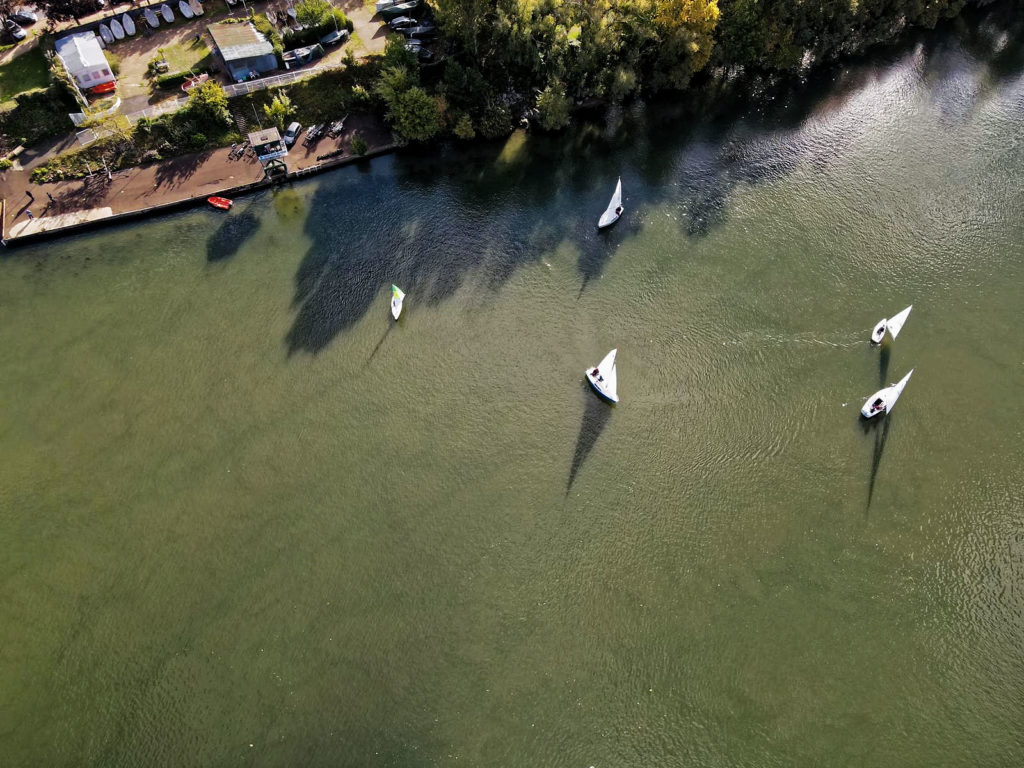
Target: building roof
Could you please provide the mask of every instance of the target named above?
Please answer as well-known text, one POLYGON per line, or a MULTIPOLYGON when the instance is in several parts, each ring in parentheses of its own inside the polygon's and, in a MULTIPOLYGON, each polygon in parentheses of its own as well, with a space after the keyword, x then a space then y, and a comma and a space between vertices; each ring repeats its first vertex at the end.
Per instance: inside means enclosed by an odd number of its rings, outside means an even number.
POLYGON ((238 23, 234 24, 217 24, 208 26, 208 30, 225 61, 231 61, 261 56, 273 53, 273 45, 249 23, 238 23))
POLYGON ((55 46, 57 52, 67 68, 72 74, 97 67, 108 67, 107 62, 94 34, 90 32, 82 32, 67 36, 56 41, 55 46))
POLYGON ((252 146, 258 146, 281 140, 280 134, 277 128, 269 128, 249 133, 248 138, 252 146))

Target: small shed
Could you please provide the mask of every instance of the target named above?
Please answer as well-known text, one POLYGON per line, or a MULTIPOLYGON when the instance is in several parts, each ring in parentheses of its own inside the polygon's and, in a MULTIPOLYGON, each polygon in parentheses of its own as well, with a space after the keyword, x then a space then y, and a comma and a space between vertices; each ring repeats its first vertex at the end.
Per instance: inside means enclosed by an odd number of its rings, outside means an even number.
POLYGON ((55 46, 56 52, 67 70, 74 78, 79 87, 83 89, 90 89, 116 80, 95 35, 90 32, 81 32, 66 36, 56 41, 55 46))
POLYGON ((286 156, 288 154, 288 150, 283 141, 277 128, 271 128, 249 133, 248 139, 260 163, 265 163, 270 160, 286 156))
POLYGON ((209 25, 208 30, 233 80, 240 82, 273 71, 279 67, 272 44, 250 23, 209 25))

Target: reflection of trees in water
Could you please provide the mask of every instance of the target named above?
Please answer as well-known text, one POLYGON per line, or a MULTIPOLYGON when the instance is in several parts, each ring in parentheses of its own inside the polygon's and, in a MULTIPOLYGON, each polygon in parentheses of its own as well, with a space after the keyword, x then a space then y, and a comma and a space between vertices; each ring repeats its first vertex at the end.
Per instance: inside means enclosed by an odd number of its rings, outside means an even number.
POLYGON ((207 261, 211 263, 230 259, 238 252, 248 239, 252 237, 259 228, 260 224, 260 217, 252 211, 252 202, 240 213, 228 212, 218 228, 207 240, 206 251, 207 261))
MULTIPOLYGON (((870 57, 817 71, 806 81, 739 77, 706 85, 700 92, 604 113, 578 115, 571 130, 557 135, 531 134, 522 149, 496 142, 406 152, 344 171, 350 184, 332 184, 328 176, 313 195, 305 230, 312 243, 295 276, 297 316, 286 340, 289 351, 317 352, 360 319, 391 282, 398 283, 421 304, 437 303, 452 295, 469 274, 491 290, 500 289, 516 270, 565 241, 577 248, 580 291, 601 275, 620 244, 640 230, 643 210, 666 204, 678 208, 682 236, 703 237, 724 221, 736 187, 778 180, 803 163, 825 168, 850 138, 838 127, 812 141, 800 133, 808 120, 836 110, 889 67, 910 57, 923 78, 942 77, 963 53, 952 52, 950 31, 914 35, 899 45, 875 50, 870 57), (605 233, 597 233, 596 222, 620 174, 623 179, 626 213, 620 222, 605 233)), ((1022 42, 1004 37, 992 21, 985 33, 959 32, 982 62, 1003 78, 1024 66, 1022 42)), ((231 253, 226 241, 212 253, 231 253)))
POLYGON ((576 442, 567 482, 566 493, 570 490, 575 478, 584 462, 589 455, 610 418, 613 406, 605 402, 595 393, 587 382, 583 380, 582 384, 585 400, 584 414, 576 442))

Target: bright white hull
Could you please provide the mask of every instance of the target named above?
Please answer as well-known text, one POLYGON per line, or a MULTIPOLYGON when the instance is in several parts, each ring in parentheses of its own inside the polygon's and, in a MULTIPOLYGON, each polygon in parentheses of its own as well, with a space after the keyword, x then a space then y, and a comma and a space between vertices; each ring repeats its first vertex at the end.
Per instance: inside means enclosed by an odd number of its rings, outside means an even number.
POLYGON ((868 398, 861 410, 861 415, 865 418, 869 419, 882 414, 890 412, 896 403, 913 373, 913 368, 900 382, 878 391, 868 398))
POLYGON ((613 349, 595 368, 588 369, 585 373, 587 380, 598 394, 610 402, 615 403, 620 402, 617 393, 617 369, 615 361, 617 350, 613 349))
POLYGON ((393 298, 392 297, 391 304, 391 311, 394 319, 398 320, 403 308, 403 301, 393 298))

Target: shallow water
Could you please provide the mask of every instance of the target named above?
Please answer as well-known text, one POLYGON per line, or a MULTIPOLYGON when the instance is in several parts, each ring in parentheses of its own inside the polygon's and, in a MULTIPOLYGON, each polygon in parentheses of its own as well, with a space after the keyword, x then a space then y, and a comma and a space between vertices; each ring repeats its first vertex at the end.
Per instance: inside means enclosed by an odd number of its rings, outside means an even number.
POLYGON ((671 103, 629 110, 552 138, 518 135, 504 145, 389 157, 238 202, 230 214, 201 210, 12 252, 0 264, 0 649, 0 753, 3 765, 509 765, 524 766, 1015 765, 1024 762, 1024 544, 1023 399, 1024 87, 1018 34, 985 24, 936 34, 814 80, 796 95, 764 93, 746 110, 671 103), (583 385, 583 370, 618 346, 620 406, 607 408, 583 385), (863 426, 857 412, 867 395, 913 368, 915 374, 890 418, 863 426), (899 341, 882 351, 866 343, 875 321, 914 304, 899 341), (620 173, 628 212, 610 232, 593 230, 620 173), (408 292, 402 321, 389 322, 390 283, 408 292))

